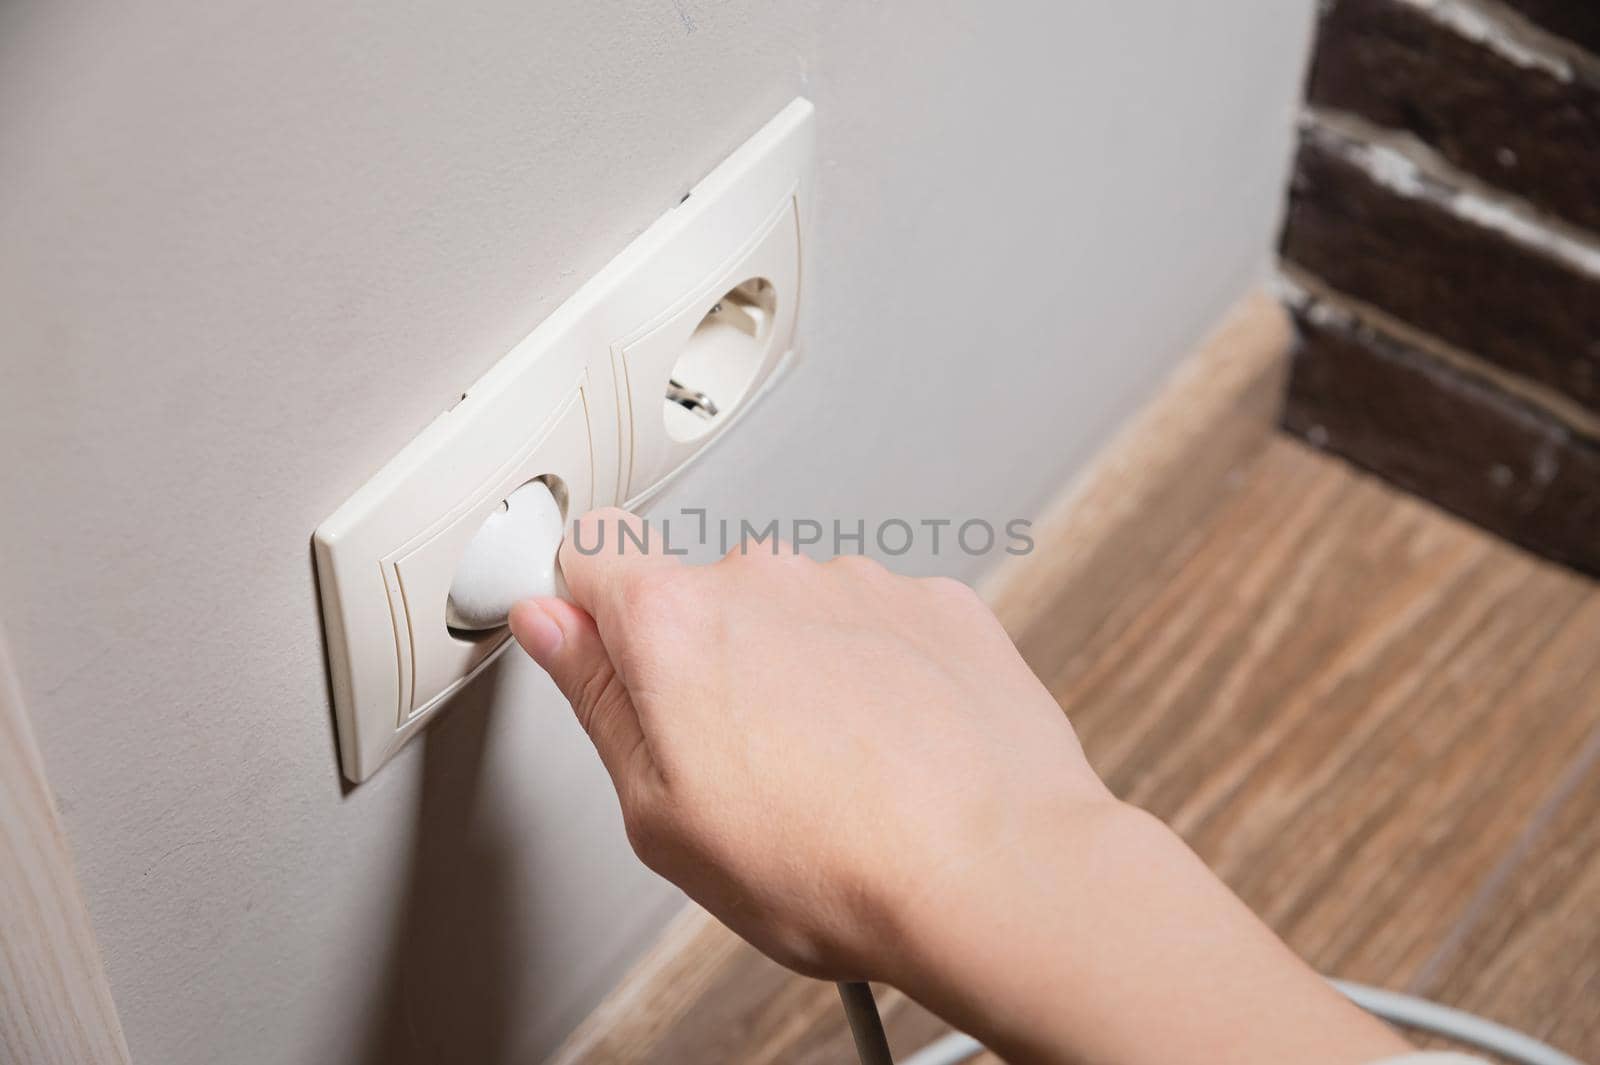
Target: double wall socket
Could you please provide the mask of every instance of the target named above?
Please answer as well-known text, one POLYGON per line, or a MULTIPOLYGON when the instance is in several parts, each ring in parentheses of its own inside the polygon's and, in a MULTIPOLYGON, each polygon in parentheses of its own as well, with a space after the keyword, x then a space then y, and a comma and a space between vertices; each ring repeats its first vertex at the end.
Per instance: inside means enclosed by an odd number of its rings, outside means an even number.
POLYGON ((356 782, 372 774, 508 643, 505 628, 467 633, 447 623, 447 598, 458 564, 475 533, 513 491, 535 479, 550 486, 566 520, 599 505, 639 506, 739 417, 792 352, 803 274, 803 227, 809 220, 814 147, 813 107, 799 98, 791 103, 505 356, 317 529, 314 540, 344 774, 356 782))

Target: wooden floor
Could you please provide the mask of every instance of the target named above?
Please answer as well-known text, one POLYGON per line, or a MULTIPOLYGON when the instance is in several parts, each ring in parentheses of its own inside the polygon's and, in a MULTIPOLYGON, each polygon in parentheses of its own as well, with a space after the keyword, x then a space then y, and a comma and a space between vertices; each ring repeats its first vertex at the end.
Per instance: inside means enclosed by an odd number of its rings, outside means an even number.
MULTIPOLYGON (((1235 890, 1301 953, 1326 972, 1428 996, 1512 1023, 1584 1059, 1600 1060, 1600 591, 1593 583, 1531 558, 1286 438, 1271 436, 1236 463, 1204 517, 1136 573, 1120 572, 1113 594, 1085 604, 1081 586, 1039 592, 1017 643, 1077 726, 1094 765, 1118 793, 1167 819, 1235 890)), ((833 987, 788 975, 724 933, 690 922, 651 986, 675 1001, 613 1005, 639 1016, 567 1053, 568 1061, 841 1063, 854 1061, 833 987)), ((905 1055, 943 1030, 937 1021, 892 991, 879 994, 897 1055, 905 1055)))

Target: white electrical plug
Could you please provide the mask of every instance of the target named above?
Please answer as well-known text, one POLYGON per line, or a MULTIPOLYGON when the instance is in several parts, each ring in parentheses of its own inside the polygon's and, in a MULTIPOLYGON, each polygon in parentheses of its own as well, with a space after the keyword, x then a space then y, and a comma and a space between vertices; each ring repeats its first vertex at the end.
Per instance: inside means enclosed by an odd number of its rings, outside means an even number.
POLYGON ((455 573, 446 604, 446 623, 454 629, 470 631, 493 629, 505 624, 511 605, 524 599, 559 596, 566 592, 557 567, 557 554, 564 532, 560 507, 546 483, 537 479, 518 488, 486 520, 467 546, 455 573))

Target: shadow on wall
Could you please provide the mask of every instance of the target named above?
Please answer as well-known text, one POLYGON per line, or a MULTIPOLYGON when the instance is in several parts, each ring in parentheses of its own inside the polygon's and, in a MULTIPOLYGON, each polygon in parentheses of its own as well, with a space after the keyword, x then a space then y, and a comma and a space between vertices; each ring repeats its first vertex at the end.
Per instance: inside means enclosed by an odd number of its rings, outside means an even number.
POLYGON ((499 840, 496 818, 477 816, 486 742, 502 671, 493 667, 481 673, 458 697, 452 712, 416 741, 425 744, 424 767, 403 906, 386 955, 376 960, 371 971, 384 988, 373 1014, 364 1049, 355 1060, 364 1065, 415 1065, 462 1062, 491 1065, 512 1059, 513 1010, 521 999, 526 965, 517 963, 508 931, 526 908, 509 866, 512 848, 499 840))

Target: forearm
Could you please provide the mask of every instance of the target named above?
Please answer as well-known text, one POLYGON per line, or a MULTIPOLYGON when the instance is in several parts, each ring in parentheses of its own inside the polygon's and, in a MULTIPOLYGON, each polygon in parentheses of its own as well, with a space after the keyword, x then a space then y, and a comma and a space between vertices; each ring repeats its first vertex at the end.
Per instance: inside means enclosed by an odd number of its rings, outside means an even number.
POLYGON ((1401 1038, 1345 1001, 1238 901, 1169 829, 1135 808, 1110 802, 1058 813, 1037 809, 1002 846, 985 849, 983 859, 940 879, 910 904, 889 978, 907 993, 1016 1062, 1087 1062, 1138 1065, 1183 1061, 1235 1065, 1359 1065, 1410 1049, 1401 1038))
POLYGON ((621 550, 623 528, 640 534, 640 518, 614 511, 587 514, 585 542, 618 544, 619 551, 584 556, 569 540, 560 559, 572 599, 520 603, 508 620, 519 641, 569 698, 614 781, 631 842, 642 858, 780 962, 818 976, 887 979, 1014 1061, 1140 1065, 1169 1062, 1354 1065, 1405 1049, 1402 1042, 1344 1002, 1267 931, 1167 829, 1111 799, 1087 762, 1067 720, 975 593, 951 581, 911 581, 857 559, 818 565, 798 555, 742 555, 693 569, 660 552, 621 550))

